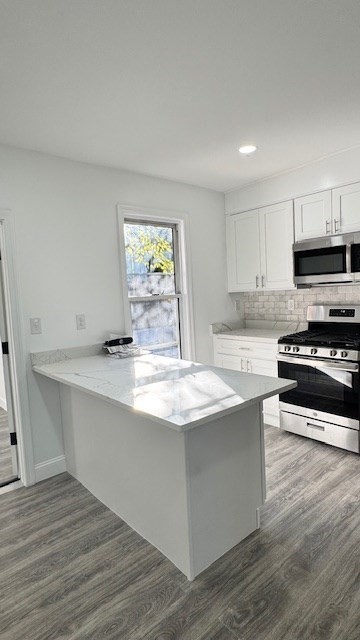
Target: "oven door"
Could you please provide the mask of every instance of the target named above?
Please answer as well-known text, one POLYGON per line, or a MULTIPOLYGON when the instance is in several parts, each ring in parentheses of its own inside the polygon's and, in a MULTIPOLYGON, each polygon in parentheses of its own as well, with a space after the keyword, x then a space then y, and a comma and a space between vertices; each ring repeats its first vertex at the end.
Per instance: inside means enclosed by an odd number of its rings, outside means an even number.
POLYGON ((356 428, 355 421, 358 426, 359 416, 359 363, 338 362, 313 358, 290 356, 278 354, 278 371, 279 377, 296 380, 298 384, 296 388, 280 395, 280 401, 288 404, 310 409, 321 414, 322 420, 327 415, 344 417, 343 423, 356 428))

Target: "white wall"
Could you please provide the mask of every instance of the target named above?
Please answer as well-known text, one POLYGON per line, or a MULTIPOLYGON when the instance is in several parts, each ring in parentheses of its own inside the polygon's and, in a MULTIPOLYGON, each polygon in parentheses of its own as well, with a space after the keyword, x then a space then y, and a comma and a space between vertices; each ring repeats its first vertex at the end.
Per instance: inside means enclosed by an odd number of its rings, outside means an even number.
POLYGON ((225 209, 228 214, 234 213, 272 204, 303 195, 331 188, 360 180, 360 148, 359 146, 344 152, 336 154, 282 175, 257 182, 240 189, 231 191, 225 194, 225 209))
MULTIPOLYGON (((226 292, 226 268, 224 218, 224 195, 212 191, 132 173, 73 162, 41 154, 0 146, 0 208, 11 209, 15 217, 17 250, 16 263, 20 281, 21 303, 27 352, 102 342, 110 330, 123 331, 124 325, 117 232, 116 206, 119 202, 188 213, 189 219, 195 331, 196 359, 203 362, 212 362, 212 344, 208 327, 210 322, 236 320, 237 316, 230 297, 226 292), (29 335, 29 317, 42 317, 42 335, 29 335), (86 313, 87 328, 83 331, 76 331, 75 318, 76 313, 86 313)), ((59 397, 56 384, 33 374, 28 368, 28 381, 35 464, 63 454, 59 397)))

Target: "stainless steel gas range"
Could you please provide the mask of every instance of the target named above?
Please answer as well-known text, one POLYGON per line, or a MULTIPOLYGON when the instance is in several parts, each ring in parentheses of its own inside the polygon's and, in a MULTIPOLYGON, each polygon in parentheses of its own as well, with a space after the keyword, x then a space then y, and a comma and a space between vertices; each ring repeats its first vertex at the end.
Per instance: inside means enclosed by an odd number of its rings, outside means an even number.
POLYGON ((348 306, 333 306, 313 305, 307 309, 308 330, 282 337, 278 344, 278 372, 280 377, 296 380, 298 384, 297 388, 280 395, 280 427, 285 430, 321 441, 359 454, 360 395, 359 384, 360 339, 360 305, 348 306))

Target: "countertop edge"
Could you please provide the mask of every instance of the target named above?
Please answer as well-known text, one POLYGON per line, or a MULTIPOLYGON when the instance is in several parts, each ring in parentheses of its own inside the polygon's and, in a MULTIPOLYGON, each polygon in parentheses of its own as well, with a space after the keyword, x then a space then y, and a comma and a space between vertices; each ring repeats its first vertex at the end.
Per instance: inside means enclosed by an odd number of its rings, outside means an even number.
POLYGON ((112 404, 131 413, 140 415, 156 423, 171 429, 177 432, 185 432, 202 425, 216 420, 224 416, 234 413, 239 412, 248 407, 259 403, 268 398, 290 390, 296 387, 298 383, 290 381, 275 392, 271 391, 261 394, 254 398, 252 398, 232 407, 227 408, 183 425, 177 425, 173 422, 163 419, 130 406, 101 393, 88 389, 81 385, 64 379, 54 374, 42 370, 41 366, 34 365, 32 368, 34 372, 60 383, 112 404))

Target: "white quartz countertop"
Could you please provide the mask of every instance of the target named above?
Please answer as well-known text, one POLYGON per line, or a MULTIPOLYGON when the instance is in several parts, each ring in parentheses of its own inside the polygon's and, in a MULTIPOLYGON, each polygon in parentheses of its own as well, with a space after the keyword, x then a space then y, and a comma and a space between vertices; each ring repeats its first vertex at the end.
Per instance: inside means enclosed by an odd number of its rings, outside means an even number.
POLYGON ((239 372, 182 360, 148 354, 122 359, 115 359, 102 355, 70 359, 50 364, 39 364, 32 366, 35 372, 117 405, 125 409, 146 415, 149 419, 167 426, 178 431, 184 431, 233 412, 295 387, 296 383, 288 380, 239 372))
POLYGON ((224 338, 242 337, 249 341, 263 342, 267 342, 272 341, 277 342, 279 338, 290 333, 290 331, 275 329, 242 328, 237 330, 225 331, 214 335, 218 338, 224 338))
MULTIPOLYGON (((217 323, 223 328, 213 333, 216 338, 230 338, 239 337, 244 338, 248 341, 265 342, 277 342, 279 338, 288 335, 297 331, 306 330, 308 326, 306 322, 282 321, 254 320, 246 320, 246 325, 233 329, 221 323, 217 323)), ((217 326, 215 323, 213 327, 217 326)))

